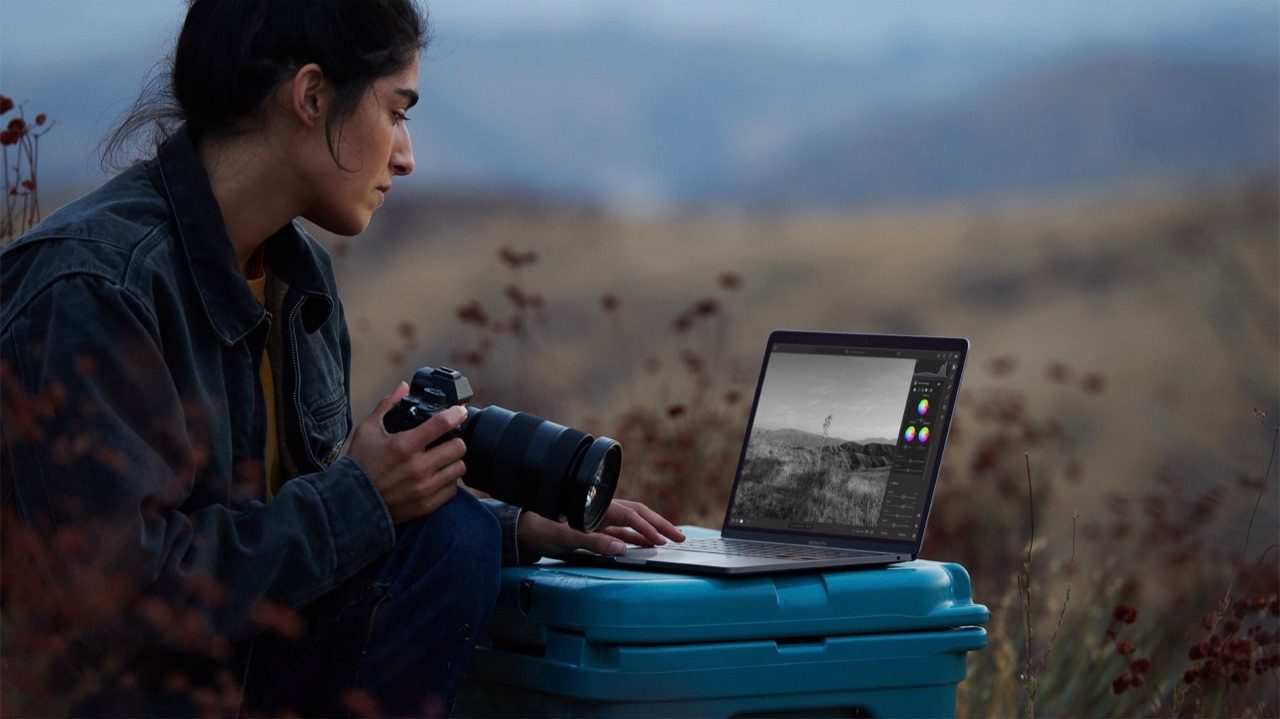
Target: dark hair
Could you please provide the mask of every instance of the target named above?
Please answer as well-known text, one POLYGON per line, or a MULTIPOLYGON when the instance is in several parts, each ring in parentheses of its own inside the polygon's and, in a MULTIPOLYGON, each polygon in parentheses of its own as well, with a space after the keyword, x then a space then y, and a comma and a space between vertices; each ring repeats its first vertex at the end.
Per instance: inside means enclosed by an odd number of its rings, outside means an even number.
POLYGON ((254 115, 278 84, 306 63, 317 63, 335 88, 335 98, 326 118, 326 136, 330 153, 338 163, 334 131, 340 136, 342 120, 375 80, 394 74, 408 66, 429 41, 428 21, 413 0, 192 0, 166 74, 151 80, 120 125, 102 142, 103 167, 118 167, 139 132, 150 126, 152 144, 159 144, 184 123, 194 138, 235 133, 254 115))

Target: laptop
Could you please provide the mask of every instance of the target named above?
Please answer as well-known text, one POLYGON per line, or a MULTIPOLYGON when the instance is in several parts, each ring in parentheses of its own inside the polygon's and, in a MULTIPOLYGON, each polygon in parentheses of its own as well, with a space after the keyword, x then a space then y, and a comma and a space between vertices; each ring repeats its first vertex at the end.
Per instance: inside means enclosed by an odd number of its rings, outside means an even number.
POLYGON ((920 551, 969 345, 963 338, 778 330, 769 337, 724 522, 719 534, 651 548, 629 546, 623 556, 604 556, 581 550, 561 558, 570 562, 626 568, 719 575, 767 574, 889 564, 915 559, 920 551))

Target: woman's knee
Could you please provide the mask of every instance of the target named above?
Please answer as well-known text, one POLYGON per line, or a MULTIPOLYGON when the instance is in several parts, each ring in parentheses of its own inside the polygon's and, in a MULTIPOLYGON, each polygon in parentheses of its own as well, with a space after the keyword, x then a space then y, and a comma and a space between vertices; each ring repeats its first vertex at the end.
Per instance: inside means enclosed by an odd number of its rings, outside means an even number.
POLYGON ((496 597, 501 561, 501 529, 495 516, 478 499, 461 489, 455 497, 427 517, 402 526, 396 549, 389 564, 402 566, 388 568, 396 577, 390 584, 403 587, 407 583, 415 583, 430 575, 435 581, 444 580, 453 589, 465 589, 477 601, 496 597), (414 559, 410 562, 396 561, 401 557, 414 559), (418 564, 411 569, 403 564, 418 564))

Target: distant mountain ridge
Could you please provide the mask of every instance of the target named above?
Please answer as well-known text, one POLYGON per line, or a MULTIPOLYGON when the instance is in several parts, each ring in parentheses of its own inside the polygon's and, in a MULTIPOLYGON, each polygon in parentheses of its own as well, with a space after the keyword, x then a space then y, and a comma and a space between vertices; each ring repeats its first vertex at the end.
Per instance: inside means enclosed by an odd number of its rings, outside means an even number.
MULTIPOLYGON (((928 46, 846 59, 718 41, 655 37, 625 25, 603 24, 548 32, 450 36, 429 47, 422 66, 422 101, 413 128, 418 170, 400 185, 513 190, 551 199, 636 203, 826 206, 1032 191, 1153 179, 1194 179, 1279 172, 1277 65, 1253 51, 1234 54, 1166 47, 1099 48, 1066 60, 1033 55, 1026 47, 928 46)), ((106 74, 71 68, 10 72, 3 91, 59 123, 41 144, 41 180, 51 192, 88 189, 102 180, 92 156, 94 144, 130 104, 152 58, 131 55, 104 59, 106 74)))
POLYGON ((1280 171, 1280 69, 1274 64, 1223 64, 1188 62, 1126 53, 1085 57, 1034 72, 960 104, 867 127, 852 127, 814 142, 796 156, 724 191, 725 198, 813 206, 1047 190, 1160 178, 1205 179, 1280 171))

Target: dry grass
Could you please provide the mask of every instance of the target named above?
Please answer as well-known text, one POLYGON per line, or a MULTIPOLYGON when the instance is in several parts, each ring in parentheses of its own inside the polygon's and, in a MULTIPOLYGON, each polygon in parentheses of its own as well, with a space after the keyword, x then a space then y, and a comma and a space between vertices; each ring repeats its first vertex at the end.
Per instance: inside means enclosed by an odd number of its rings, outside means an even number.
POLYGON ((718 526, 733 474, 762 340, 775 327, 969 335, 975 346, 923 556, 964 563, 973 577, 975 597, 992 608, 989 649, 970 657, 971 676, 959 689, 961 715, 1010 716, 1033 712, 1049 716, 1272 716, 1278 712, 1277 550, 1257 541, 1242 555, 1243 519, 1264 492, 1254 538, 1278 536, 1274 472, 1264 464, 1276 435, 1249 412, 1257 405, 1275 414, 1280 360, 1280 264, 1275 187, 1267 186, 1213 192, 1141 193, 1115 198, 1070 198, 1017 207, 957 206, 818 217, 699 216, 638 222, 575 212, 500 213, 423 232, 421 242, 395 244, 366 261, 355 248, 339 264, 358 343, 357 406, 368 405, 418 365, 460 359, 486 401, 525 408, 618 437, 628 450, 622 494, 644 500, 678 521, 718 526), (495 258, 503 247, 536 252, 537 261, 504 268, 495 258), (1035 494, 1035 529, 1028 553, 1028 460, 1035 494), (452 310, 473 302, 486 322, 457 319, 452 310), (512 301, 536 296, 536 307, 512 301))
MULTIPOLYGON (((620 439, 627 451, 621 495, 641 499, 678 522, 719 526, 738 457, 762 341, 772 327, 966 334, 975 344, 928 530, 925 558, 960 562, 971 572, 975 599, 990 606, 989 648, 970 656, 970 677, 958 687, 963 716, 1274 716, 1280 713, 1280 583, 1274 455, 1280 358, 1280 263, 1275 186, 1217 192, 1064 200, 1033 207, 947 207, 823 217, 700 216, 641 222, 538 207, 456 213, 443 223, 406 211, 357 246, 332 242, 356 343, 355 405, 366 409, 420 365, 454 361, 471 376, 482 402, 526 410, 620 439)), ((11 519, 4 522, 5 646, 23 652, 23 662, 5 658, 3 714, 74 704, 47 680, 67 649, 59 634, 125 595, 66 588, 24 566, 67 566, 77 581, 97 576, 90 544, 77 527, 44 544, 11 519), (88 604, 64 598, 106 597, 88 604)), ((190 625, 163 605, 120 608, 159 633, 190 625)), ((265 607, 254 620, 280 633, 296 631, 295 616, 265 607)), ((236 699, 232 691, 195 698, 215 714, 236 699)), ((219 646, 195 631, 172 640, 219 646)))

